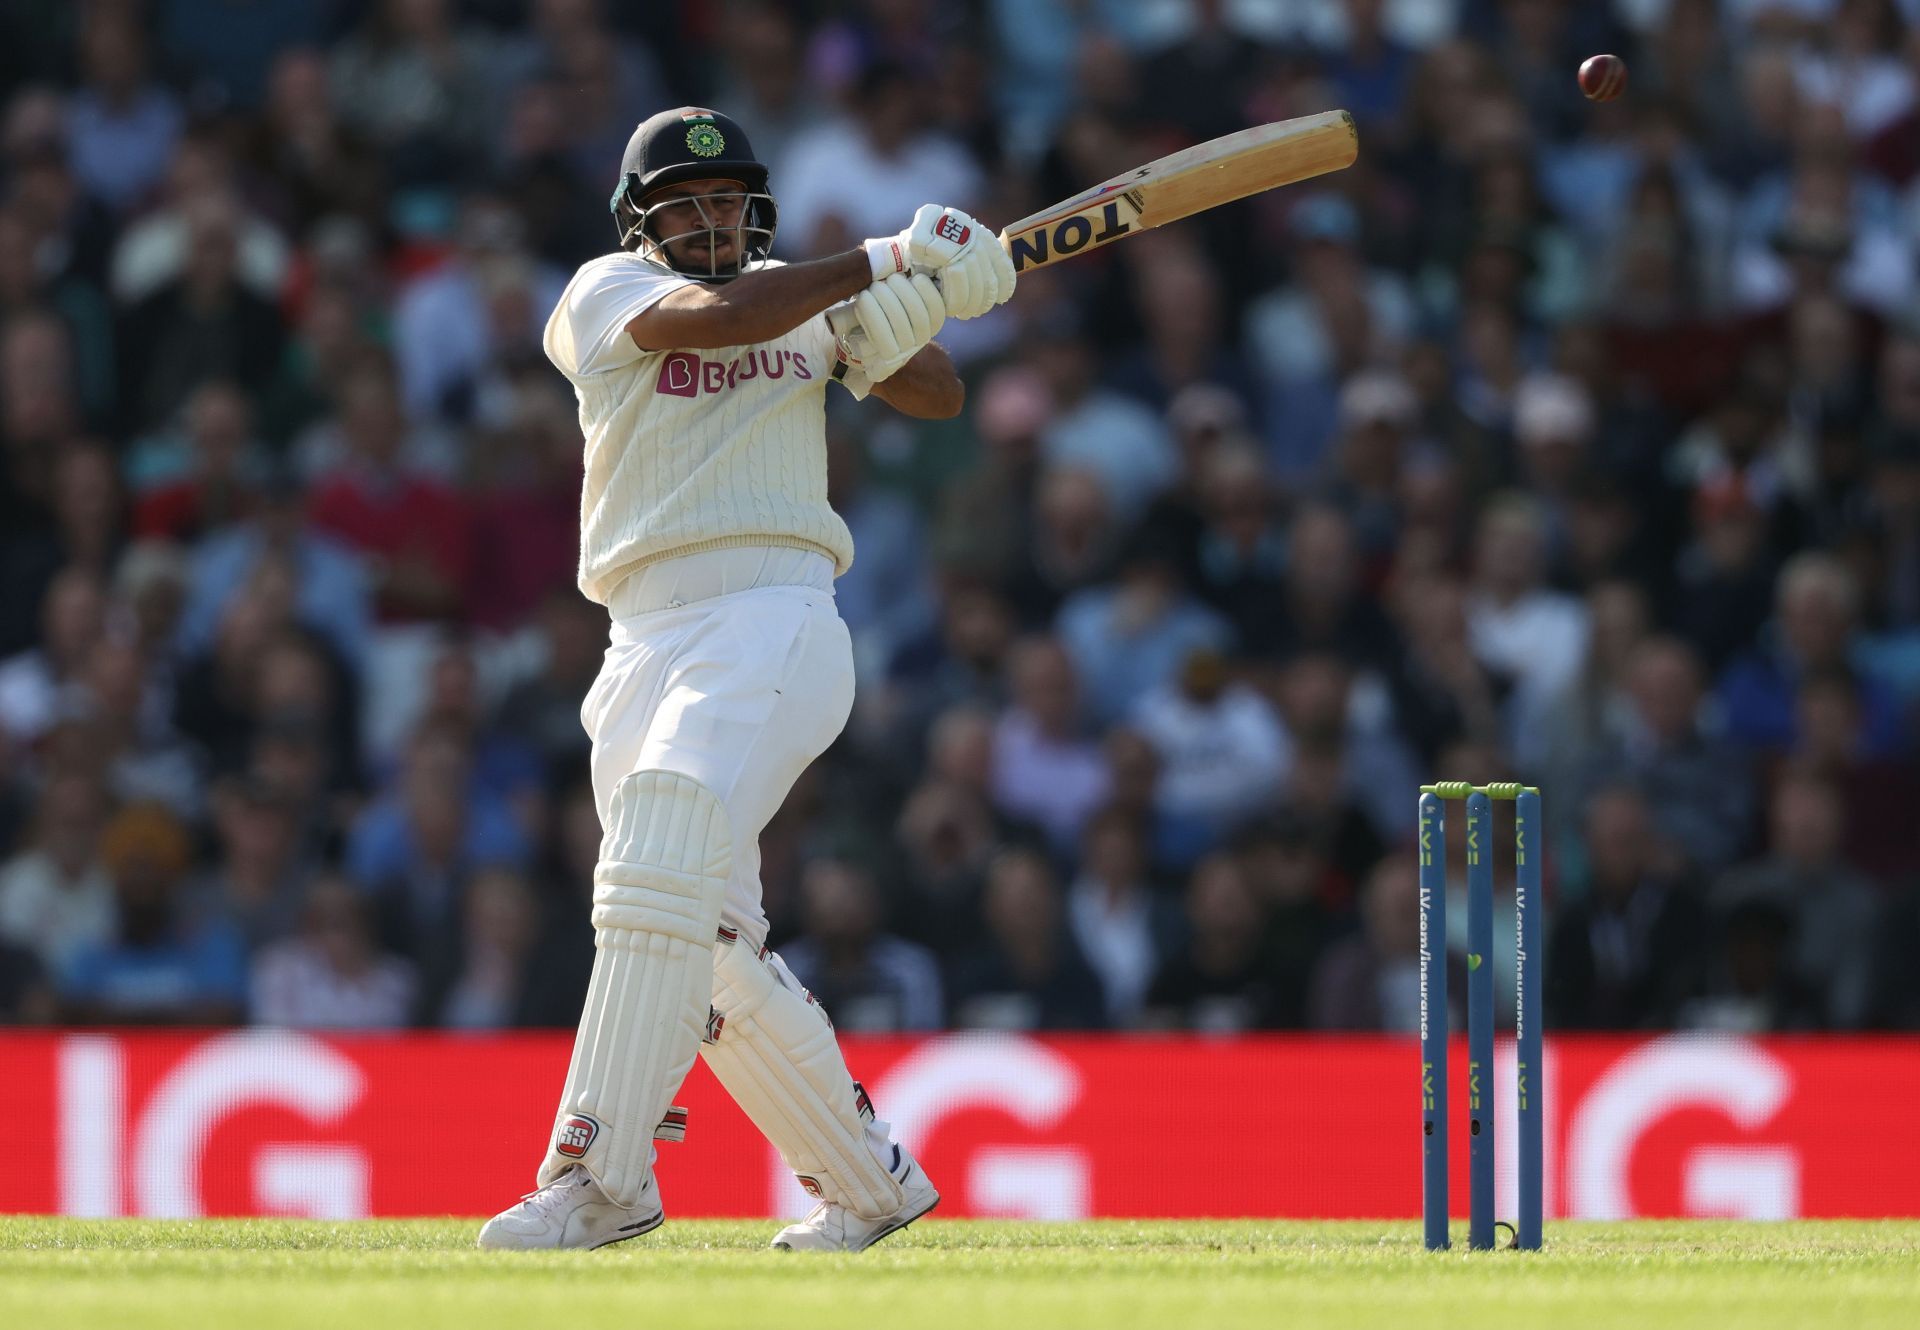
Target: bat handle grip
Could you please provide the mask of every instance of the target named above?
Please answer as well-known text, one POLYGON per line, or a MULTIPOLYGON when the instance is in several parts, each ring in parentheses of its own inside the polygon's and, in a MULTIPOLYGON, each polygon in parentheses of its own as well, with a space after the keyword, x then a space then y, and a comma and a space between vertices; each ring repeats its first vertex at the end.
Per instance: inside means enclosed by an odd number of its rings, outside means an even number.
POLYGON ((855 361, 865 361, 869 349, 868 340, 850 301, 830 307, 825 313, 829 326, 848 356, 855 361))

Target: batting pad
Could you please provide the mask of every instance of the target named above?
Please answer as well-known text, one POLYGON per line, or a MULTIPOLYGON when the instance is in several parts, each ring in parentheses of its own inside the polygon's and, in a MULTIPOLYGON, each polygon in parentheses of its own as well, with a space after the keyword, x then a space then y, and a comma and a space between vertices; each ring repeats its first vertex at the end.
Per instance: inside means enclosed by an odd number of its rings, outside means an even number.
POLYGON ((885 1122, 873 1122, 860 1110, 864 1098, 846 1068, 830 1021, 775 953, 758 954, 745 941, 723 942, 714 955, 712 1035, 701 1051, 709 1067, 812 1195, 839 1204, 863 1218, 876 1219, 896 1214, 904 1204, 902 1188, 882 1160, 894 1154, 885 1122))
POLYGON ((596 958, 555 1127, 537 1179, 545 1186, 574 1164, 582 1165, 615 1203, 635 1205, 647 1179, 653 1139, 689 1069, 705 1029, 717 927, 733 859, 726 813, 716 795, 696 781, 672 772, 651 770, 630 774, 615 787, 595 878, 593 921, 596 931, 596 958))

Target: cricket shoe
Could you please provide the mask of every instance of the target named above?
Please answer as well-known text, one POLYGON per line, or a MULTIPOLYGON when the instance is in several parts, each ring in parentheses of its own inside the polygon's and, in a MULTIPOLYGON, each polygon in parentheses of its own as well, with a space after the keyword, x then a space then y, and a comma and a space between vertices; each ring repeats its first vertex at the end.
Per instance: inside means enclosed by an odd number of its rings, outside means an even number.
POLYGON ((479 1232, 477 1243, 480 1248, 520 1250, 559 1249, 594 1249, 646 1234, 661 1226, 665 1218, 656 1181, 650 1170, 637 1206, 627 1208, 612 1201, 583 1169, 575 1164, 550 1184, 526 1195, 520 1203, 489 1220, 479 1232))
POLYGON ((866 1219, 833 1202, 821 1201, 804 1219, 780 1231, 771 1242, 772 1248, 784 1250, 839 1251, 863 1251, 933 1210, 941 1198, 922 1170, 905 1150, 896 1145, 894 1174, 901 1184, 904 1198, 900 1207, 891 1214, 877 1219, 866 1219))

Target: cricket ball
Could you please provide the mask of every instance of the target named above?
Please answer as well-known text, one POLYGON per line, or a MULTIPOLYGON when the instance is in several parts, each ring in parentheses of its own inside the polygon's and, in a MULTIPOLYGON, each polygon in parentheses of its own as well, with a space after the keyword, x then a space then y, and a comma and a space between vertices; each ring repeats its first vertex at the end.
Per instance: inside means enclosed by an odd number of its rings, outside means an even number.
POLYGON ((1579 67, 1578 80, 1581 91, 1589 100, 1603 102, 1612 100, 1624 90, 1627 79, 1627 69, 1624 61, 1614 54, 1599 54, 1589 58, 1579 67))

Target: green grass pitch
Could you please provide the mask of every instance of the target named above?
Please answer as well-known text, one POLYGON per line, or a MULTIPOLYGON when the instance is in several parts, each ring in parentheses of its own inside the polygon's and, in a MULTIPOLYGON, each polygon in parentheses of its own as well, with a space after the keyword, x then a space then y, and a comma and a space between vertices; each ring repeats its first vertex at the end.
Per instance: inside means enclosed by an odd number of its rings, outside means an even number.
POLYGON ((1920 1222, 1550 1224, 1544 1253, 1423 1252, 1415 1223, 1111 1222, 1064 1224, 924 1221, 864 1255, 816 1257, 768 1251, 769 1222, 675 1222, 650 1236, 593 1253, 494 1254, 472 1248, 477 1221, 82 1221, 0 1217, 0 1326, 48 1330, 141 1327, 190 1330, 436 1330, 606 1325, 642 1330, 875 1326, 886 1330, 1240 1327, 1382 1326, 1400 1330, 1560 1330, 1580 1326, 1730 1330, 1920 1326, 1920 1222))

